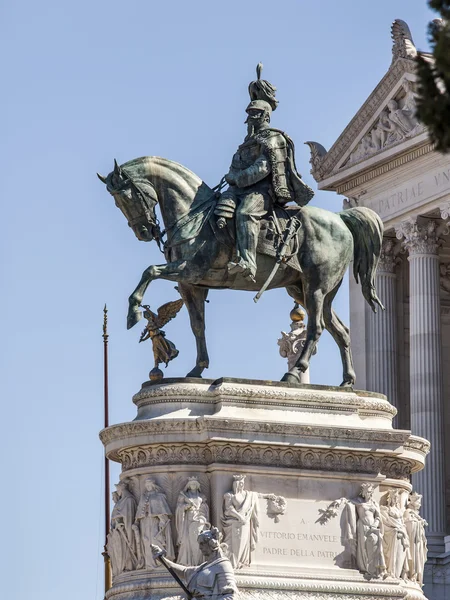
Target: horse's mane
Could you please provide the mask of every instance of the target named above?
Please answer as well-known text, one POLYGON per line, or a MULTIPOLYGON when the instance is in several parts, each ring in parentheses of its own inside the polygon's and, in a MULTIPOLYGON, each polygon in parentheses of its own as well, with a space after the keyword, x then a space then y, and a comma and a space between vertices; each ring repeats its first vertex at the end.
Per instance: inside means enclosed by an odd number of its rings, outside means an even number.
POLYGON ((190 184, 195 189, 201 186, 202 181, 197 175, 187 168, 179 163, 159 156, 146 156, 130 160, 120 166, 135 179, 145 179, 153 172, 158 175, 161 169, 166 169, 169 176, 172 175, 179 177, 185 182, 190 184))

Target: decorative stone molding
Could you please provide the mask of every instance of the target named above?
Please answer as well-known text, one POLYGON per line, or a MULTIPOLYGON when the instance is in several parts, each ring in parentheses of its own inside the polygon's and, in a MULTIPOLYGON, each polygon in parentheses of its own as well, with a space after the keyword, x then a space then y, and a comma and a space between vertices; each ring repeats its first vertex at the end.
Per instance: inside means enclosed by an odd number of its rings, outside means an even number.
POLYGON ((311 155, 310 160, 311 168, 310 172, 316 180, 323 178, 324 173, 322 167, 322 163, 323 159, 327 153, 326 149, 320 144, 312 141, 308 141, 304 143, 309 146, 311 155))
POLYGON ((113 441, 126 439, 140 434, 144 434, 153 437, 157 435, 164 435, 170 433, 185 433, 189 432, 210 433, 212 437, 219 432, 227 431, 231 433, 240 431, 251 434, 274 434, 284 436, 331 439, 336 440, 366 441, 372 443, 381 442, 408 444, 409 433, 404 431, 388 430, 374 430, 358 428, 348 428, 333 426, 318 426, 273 422, 264 422, 210 418, 204 417, 189 421, 176 419, 155 421, 138 421, 112 426, 100 433, 101 440, 105 445, 113 441))
POLYGON ((377 274, 385 273, 386 274, 393 274, 395 270, 396 265, 398 262, 397 249, 398 251, 398 242, 391 238, 384 238, 382 245, 380 257, 377 270, 377 274))
POLYGON ((123 472, 138 468, 172 464, 209 465, 215 463, 289 468, 324 471, 336 471, 377 475, 381 473, 387 477, 398 479, 408 479, 415 466, 415 461, 388 456, 381 457, 379 453, 330 449, 289 447, 265 444, 243 444, 212 441, 208 443, 194 443, 154 444, 122 449, 117 452, 117 458, 122 464, 123 472))
POLYGON ((160 403, 162 398, 167 399, 171 402, 179 402, 183 403, 187 401, 203 402, 209 404, 218 401, 230 400, 234 403, 247 405, 249 401, 257 401, 259 405, 281 408, 305 407, 314 408, 320 407, 332 411, 333 407, 342 408, 357 409, 359 414, 373 414, 377 411, 395 416, 397 411, 382 395, 365 391, 349 391, 344 388, 309 385, 307 390, 285 386, 281 384, 269 385, 258 385, 223 381, 219 380, 208 386, 203 383, 198 385, 178 383, 172 385, 158 386, 144 384, 141 390, 133 396, 133 402, 140 407, 156 403, 160 403))
POLYGON ((392 52, 393 57, 392 60, 393 62, 400 58, 413 60, 417 55, 417 51, 413 41, 411 32, 406 22, 400 19, 395 19, 391 27, 391 36, 393 41, 392 52))
POLYGON ((395 227, 396 235, 400 241, 404 237, 403 245, 408 251, 410 256, 412 255, 427 254, 436 255, 438 251, 439 241, 437 232, 438 226, 435 220, 428 220, 423 224, 419 224, 416 217, 403 221, 395 227))
POLYGON ((450 201, 447 201, 447 202, 443 204, 439 207, 441 218, 446 221, 447 220, 450 218, 450 201))
MULTIPOLYGON (((281 579, 277 573, 278 578, 271 577, 236 575, 239 591, 239 597, 243 600, 344 600, 375 600, 380 597, 380 600, 411 599, 415 598, 423 600, 422 591, 411 589, 411 586, 406 587, 404 581, 388 580, 381 584, 373 581, 365 582, 335 581, 328 581, 324 576, 323 581, 293 579, 291 574, 281 579)), ((121 584, 110 589, 106 594, 107 600, 119 600, 132 598, 142 600, 150 597, 155 600, 185 600, 185 597, 178 593, 178 586, 167 579, 155 580, 130 584, 121 584), (159 591, 165 587, 165 592, 159 591)))
POLYGON ((338 194, 345 195, 350 191, 376 178, 397 168, 414 161, 423 156, 433 151, 435 147, 428 141, 420 146, 395 158, 389 160, 383 164, 373 168, 355 176, 343 183, 335 187, 325 188, 326 189, 335 189, 338 194))

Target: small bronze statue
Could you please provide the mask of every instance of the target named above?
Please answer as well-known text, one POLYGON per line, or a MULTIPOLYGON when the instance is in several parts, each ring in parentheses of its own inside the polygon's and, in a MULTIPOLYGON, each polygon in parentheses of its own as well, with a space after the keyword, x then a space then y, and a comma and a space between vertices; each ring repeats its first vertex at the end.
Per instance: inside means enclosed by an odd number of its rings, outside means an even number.
POLYGON ((148 322, 140 337, 139 343, 151 339, 152 341, 154 358, 155 364, 149 375, 151 381, 160 381, 163 377, 163 373, 159 368, 159 363, 165 363, 166 367, 170 361, 177 357, 179 352, 174 343, 167 339, 165 333, 161 328, 177 315, 184 303, 182 299, 166 303, 159 308, 157 315, 152 311, 149 305, 140 305, 144 309, 143 316, 148 322))

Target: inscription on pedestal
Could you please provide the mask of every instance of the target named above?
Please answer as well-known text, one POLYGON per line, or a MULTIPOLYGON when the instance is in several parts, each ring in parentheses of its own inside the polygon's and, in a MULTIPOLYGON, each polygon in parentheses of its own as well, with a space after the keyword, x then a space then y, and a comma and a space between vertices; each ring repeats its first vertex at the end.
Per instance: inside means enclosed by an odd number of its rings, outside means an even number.
POLYGON ((340 517, 324 525, 319 522, 320 513, 319 509, 326 510, 327 502, 289 499, 288 508, 282 522, 278 525, 274 525, 261 510, 259 540, 254 553, 254 564, 276 567, 280 566, 293 567, 302 564, 310 566, 329 566, 351 567, 351 554, 341 541, 341 534, 340 517))

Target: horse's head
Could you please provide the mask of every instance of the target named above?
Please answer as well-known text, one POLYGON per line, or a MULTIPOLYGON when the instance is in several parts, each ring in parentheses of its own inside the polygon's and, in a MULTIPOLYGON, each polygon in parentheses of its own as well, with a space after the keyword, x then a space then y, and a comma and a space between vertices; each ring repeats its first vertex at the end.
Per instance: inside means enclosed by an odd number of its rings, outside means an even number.
POLYGON ((98 174, 99 179, 105 184, 109 193, 114 197, 116 206, 120 209, 128 221, 128 225, 132 228, 137 238, 141 241, 146 241, 159 240, 161 236, 158 220, 155 211, 155 207, 158 202, 158 198, 157 193, 153 185, 145 178, 130 173, 125 169, 119 166, 116 160, 114 162, 114 169, 106 178, 98 174))

